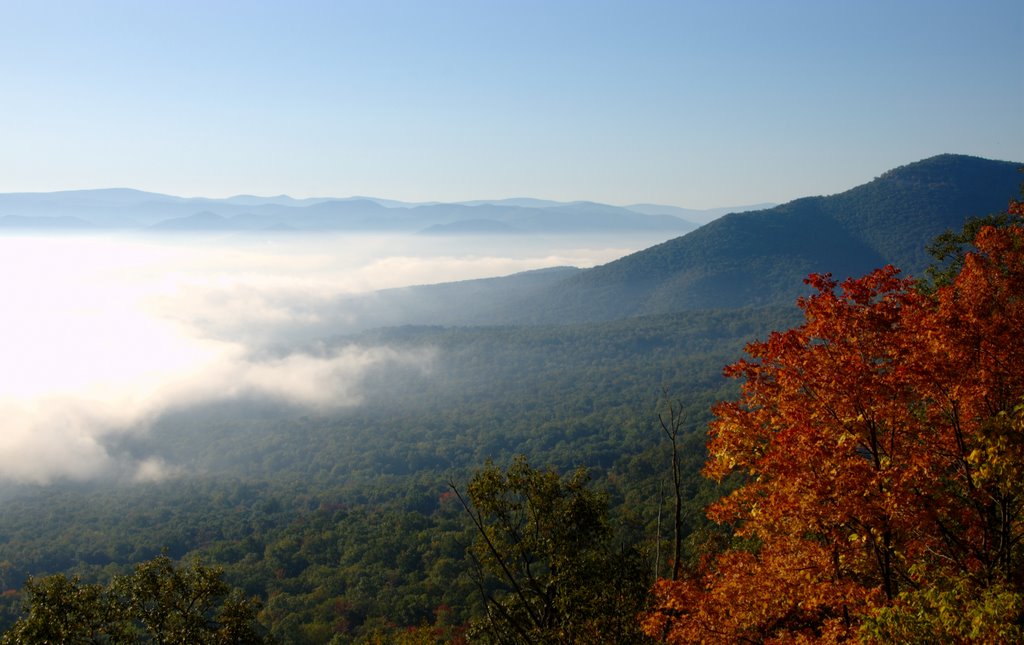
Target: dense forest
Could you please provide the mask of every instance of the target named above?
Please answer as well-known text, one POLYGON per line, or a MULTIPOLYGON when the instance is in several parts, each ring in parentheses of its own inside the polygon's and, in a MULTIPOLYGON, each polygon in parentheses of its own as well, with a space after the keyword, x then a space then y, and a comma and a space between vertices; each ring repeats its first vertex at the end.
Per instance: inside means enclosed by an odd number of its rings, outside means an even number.
POLYGON ((415 370, 383 369, 364 382, 364 401, 359 407, 323 415, 262 401, 235 401, 167 415, 149 433, 121 437, 117 450, 160 454, 189 471, 189 477, 127 487, 114 482, 23 487, 7 494, 0 522, 7 626, 17 615, 24 576, 67 572, 90 582, 106 583, 159 554, 224 568, 226 581, 263 601, 260 621, 282 642, 352 642, 395 629, 435 623, 439 610, 449 624, 460 625, 483 611, 466 550, 475 538, 470 520, 451 493, 449 481, 465 486, 487 459, 506 466, 520 453, 538 466, 569 472, 583 465, 608 505, 609 519, 620 541, 638 545, 647 557, 647 577, 652 582, 659 511, 667 512, 668 491, 662 484, 669 462, 668 445, 657 422, 666 394, 686 404, 686 427, 680 438, 686 478, 687 534, 704 524, 701 510, 719 488, 696 476, 703 458, 703 428, 713 402, 734 395, 737 388, 721 377, 721 367, 735 358, 744 342, 796 321, 791 307, 733 312, 697 312, 575 326, 470 328, 412 327, 385 329, 332 339, 331 343, 433 350, 439 357, 430 375, 415 370))
POLYGON ((886 266, 855 280, 810 277, 799 304, 645 314, 618 320, 522 326, 397 326, 335 336, 308 347, 310 353, 379 346, 431 357, 428 369, 383 364, 362 381, 356 406, 316 410, 269 400, 237 399, 165 414, 148 427, 108 439, 113 453, 162 456, 182 474, 156 483, 101 481, 7 486, 0 502, 0 626, 8 643, 66 640, 73 631, 48 632, 56 615, 82 617, 82 642, 157 642, 181 633, 194 642, 376 643, 509 642, 722 642, 1011 640, 1022 636, 1024 541, 1021 508, 1024 384, 1016 367, 1024 358, 1024 232, 1019 201, 1008 212, 940 239, 930 280, 913 280, 886 266))

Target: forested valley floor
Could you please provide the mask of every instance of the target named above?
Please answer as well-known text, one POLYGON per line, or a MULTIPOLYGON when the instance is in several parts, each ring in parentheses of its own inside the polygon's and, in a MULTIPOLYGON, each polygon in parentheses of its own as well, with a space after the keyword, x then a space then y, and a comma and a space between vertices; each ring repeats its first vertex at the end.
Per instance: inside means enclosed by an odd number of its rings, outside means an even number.
POLYGON ((260 620, 277 640, 294 643, 356 642, 435 622, 458 626, 484 611, 466 549, 476 539, 473 526, 451 493, 448 481, 465 485, 488 458, 503 466, 522 453, 534 466, 569 472, 581 465, 589 470, 593 487, 608 497, 611 522, 621 541, 641 547, 653 582, 659 514, 663 541, 669 538, 667 475, 671 456, 657 418, 666 394, 686 404, 682 445, 687 505, 684 524, 688 534, 704 524, 703 507, 718 495, 718 487, 697 475, 705 456, 705 429, 712 403, 736 394, 736 387, 721 376, 722 367, 738 357, 745 342, 795 322, 793 307, 656 316, 609 323, 567 326, 462 328, 404 327, 333 339, 332 343, 435 350, 439 359, 430 374, 389 369, 370 377, 360 406, 326 416, 258 401, 238 401, 166 416, 147 432, 121 441, 114 449, 162 456, 185 474, 162 483, 24 486, 4 499, 0 523, 3 629, 18 618, 24 577, 64 573, 103 584, 160 554, 224 568, 226 582, 263 601, 260 620))

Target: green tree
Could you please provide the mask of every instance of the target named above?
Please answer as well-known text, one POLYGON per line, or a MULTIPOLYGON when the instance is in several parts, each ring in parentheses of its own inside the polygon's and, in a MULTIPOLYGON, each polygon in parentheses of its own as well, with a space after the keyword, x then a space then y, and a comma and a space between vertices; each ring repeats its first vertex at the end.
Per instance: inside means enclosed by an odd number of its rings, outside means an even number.
POLYGON ((131 642, 130 632, 119 618, 107 592, 101 585, 82 584, 77 577, 69 579, 61 574, 39 579, 30 578, 25 584, 24 593, 27 599, 28 615, 21 619, 3 637, 3 644, 54 643, 70 644, 110 642, 131 642))
POLYGON ((84 643, 185 643, 220 645, 263 643, 267 641, 256 621, 259 604, 255 599, 247 599, 223 581, 221 569, 205 567, 197 561, 187 567, 177 567, 169 557, 162 555, 137 566, 132 576, 116 576, 108 586, 80 583, 79 579, 56 575, 37 581, 30 579, 26 585, 26 613, 3 638, 3 644, 84 643))
MULTIPOLYGON (((938 236, 927 248, 929 254, 935 259, 933 264, 927 268, 927 275, 930 281, 920 283, 921 287, 927 291, 952 284, 956 277, 962 270, 967 254, 977 250, 973 242, 984 226, 1003 227, 1024 224, 1024 211, 1019 200, 1012 200, 1006 211, 981 217, 972 217, 967 219, 960 231, 947 230, 938 236)), ((1022 195, 1024 195, 1024 184, 1022 184, 1022 195)))
POLYGON ((486 616, 474 624, 470 633, 494 643, 635 643, 644 641, 635 618, 643 608, 647 597, 643 561, 633 549, 617 548, 607 516, 607 501, 588 487, 589 475, 581 468, 564 478, 554 471, 533 469, 524 457, 518 457, 506 471, 489 463, 471 479, 466 496, 451 484, 477 529, 478 537, 470 551, 475 565, 475 579, 486 606, 486 616))

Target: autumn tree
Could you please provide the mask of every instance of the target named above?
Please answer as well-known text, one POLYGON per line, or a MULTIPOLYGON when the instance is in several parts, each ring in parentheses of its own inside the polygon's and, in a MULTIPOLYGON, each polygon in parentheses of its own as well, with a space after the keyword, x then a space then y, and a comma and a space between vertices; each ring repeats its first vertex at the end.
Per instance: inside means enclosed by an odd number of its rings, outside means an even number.
POLYGON ((800 301, 805 324, 746 346, 750 358, 728 367, 725 374, 743 380, 741 397, 715 407, 704 474, 718 480, 737 472, 744 484, 708 509, 709 518, 733 528, 733 547, 704 557, 699 567, 678 581, 656 582, 657 609, 644 616, 644 631, 674 643, 836 641, 860 638, 882 642, 971 640, 997 643, 1024 637, 1024 372, 1024 226, 981 227, 953 280, 928 294, 890 266, 839 285, 826 275, 808 278, 817 293, 800 301))
POLYGON ((475 564, 475 579, 484 601, 487 615, 472 626, 471 634, 485 642, 514 644, 551 643, 636 643, 644 641, 635 619, 647 596, 643 562, 633 550, 617 545, 607 519, 607 503, 601 495, 590 489, 588 473, 582 468, 563 478, 555 471, 532 468, 523 456, 518 458, 505 470, 489 463, 472 478, 465 494, 452 486, 477 529, 478 537, 470 552, 475 564))

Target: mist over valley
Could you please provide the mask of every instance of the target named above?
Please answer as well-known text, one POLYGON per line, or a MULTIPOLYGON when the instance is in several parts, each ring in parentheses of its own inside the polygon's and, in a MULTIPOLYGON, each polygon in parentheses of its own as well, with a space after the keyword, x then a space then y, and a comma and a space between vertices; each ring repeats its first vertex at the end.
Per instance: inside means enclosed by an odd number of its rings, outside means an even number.
POLYGON ((187 643, 191 645, 653 645, 657 643, 1024 643, 1024 127, 1020 0, 839 2, 539 1, 91 2, 3 2, 0 19, 0 645, 187 643))
MULTIPOLYGON (((313 225, 240 230, 235 214, 128 217, 117 200, 139 196, 132 191, 88 192, 84 203, 104 194, 104 215, 40 209, 0 234, 0 270, 6 277, 0 333, 0 501, 1 625, 14 626, 27 577, 72 572, 84 581, 108 584, 161 557, 222 567, 226 582, 263 603, 255 615, 265 632, 286 643, 355 642, 423 627, 454 643, 487 609, 472 545, 476 529, 455 494, 478 474, 529 462, 562 474, 583 467, 608 512, 607 544, 629 544, 638 558, 626 576, 645 598, 648 571, 668 575, 658 550, 669 452, 665 419, 672 417, 680 479, 680 530, 695 541, 715 538, 702 509, 729 487, 700 477, 712 407, 737 396, 739 384, 722 376, 722 367, 740 358, 745 344, 800 322, 796 299, 809 293, 806 274, 832 272, 839 281, 891 263, 926 276, 928 241, 974 217, 1001 211, 1019 188, 1019 163, 943 154, 883 172, 872 181, 842 192, 718 216, 691 231, 641 225, 612 207, 551 206, 533 199, 498 205, 499 209, 567 209, 551 215, 563 223, 542 232, 507 231, 510 221, 467 219, 392 230, 352 223, 340 209, 313 225), (76 229, 46 219, 120 223, 76 229)), ((209 200, 241 209, 314 208, 284 197, 209 200)), ((0 196, 0 205, 67 203, 69 195, 0 196)))
MULTIPOLYGON (((97 479, 156 479, 183 471, 156 453, 131 459, 111 454, 105 444, 123 433, 145 433, 163 413, 221 401, 262 398, 318 411, 349 407, 361 401, 365 370, 389 365, 414 366, 426 374, 433 363, 431 348, 395 351, 385 343, 341 342, 336 338, 382 325, 436 322, 388 304, 388 295, 412 285, 483 279, 556 267, 591 267, 661 240, 661 234, 643 233, 515 238, 351 233, 226 235, 194 232, 172 235, 35 233, 0 236, 0 268, 10 279, 5 290, 0 401, 7 424, 0 451, 0 475, 7 483, 97 479)), ((467 311, 475 306, 471 297, 461 298, 467 311)))

